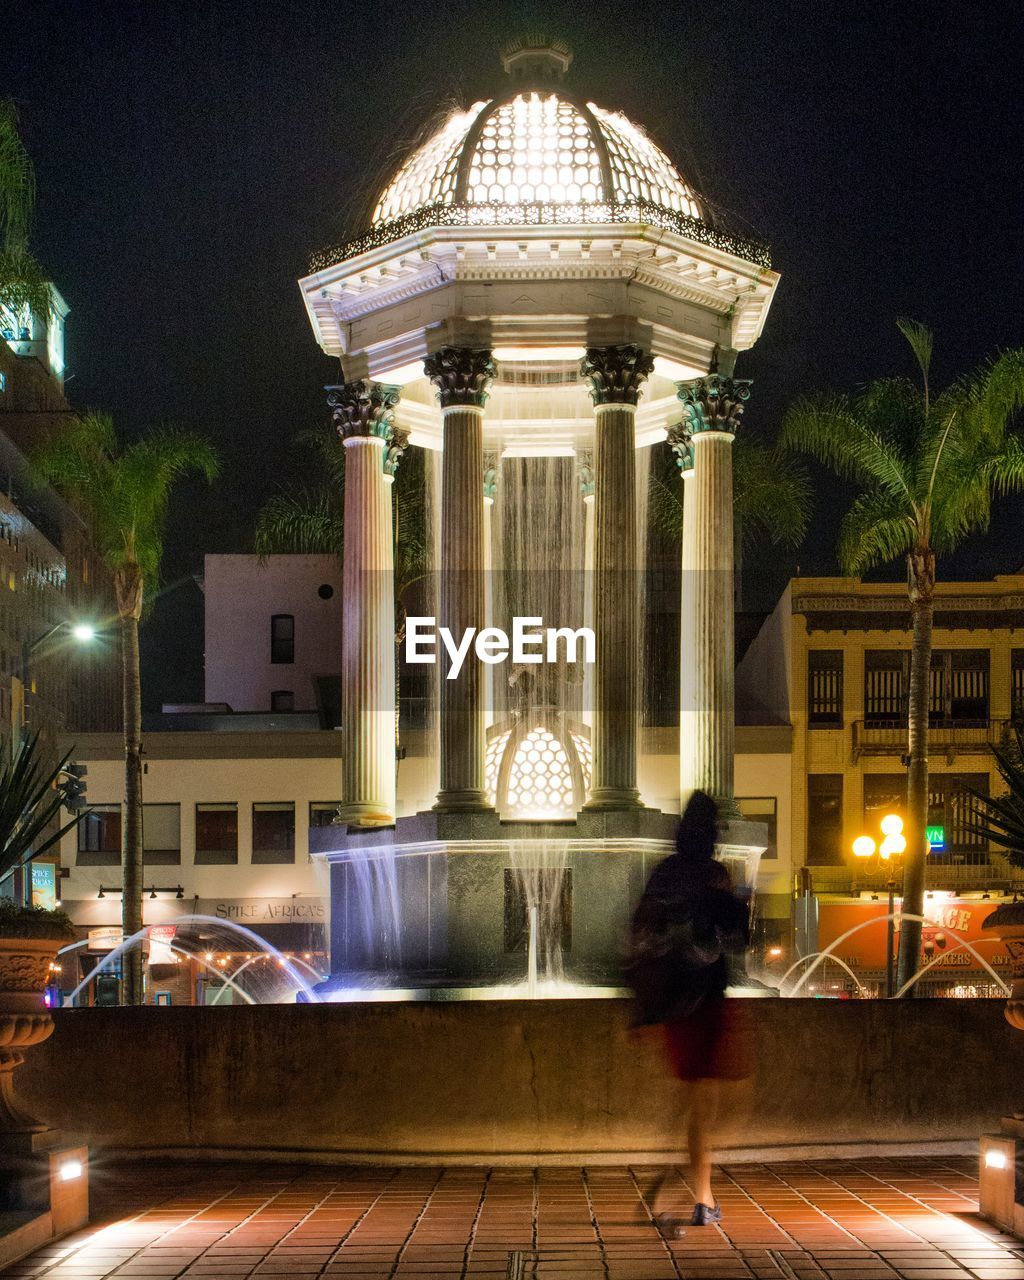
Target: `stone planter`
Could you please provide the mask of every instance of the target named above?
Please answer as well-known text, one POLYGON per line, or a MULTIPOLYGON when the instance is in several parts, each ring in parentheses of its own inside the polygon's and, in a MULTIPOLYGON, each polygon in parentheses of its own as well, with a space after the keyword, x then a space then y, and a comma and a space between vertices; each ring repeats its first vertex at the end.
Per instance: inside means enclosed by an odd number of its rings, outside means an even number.
POLYGON ((983 930, 993 932, 1005 945, 1010 958, 1012 983, 1010 995, 1007 1000, 1004 1011, 1007 1020, 1015 1029, 1024 1030, 1024 903, 1015 903, 1002 904, 986 918, 982 926, 983 930))
POLYGON ((13 1074, 24 1059, 24 1051, 45 1040, 53 1033, 53 1022, 44 1004, 43 996, 51 966, 61 945, 61 940, 36 938, 25 939, 0 937, 0 1136, 43 1131, 47 1126, 23 1110, 15 1100, 13 1074))

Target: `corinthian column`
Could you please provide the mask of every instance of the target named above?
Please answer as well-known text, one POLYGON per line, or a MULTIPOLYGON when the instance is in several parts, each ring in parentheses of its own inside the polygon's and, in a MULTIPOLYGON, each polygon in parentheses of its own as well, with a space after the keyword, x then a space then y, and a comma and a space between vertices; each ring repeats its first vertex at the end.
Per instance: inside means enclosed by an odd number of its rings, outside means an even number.
POLYGON ((696 789, 705 790, 718 800, 724 818, 737 816, 734 794, 734 760, 735 738, 732 445, 745 402, 749 399, 751 382, 714 373, 678 386, 678 395, 683 407, 683 430, 692 437, 693 477, 686 485, 684 513, 684 650, 681 661, 691 669, 682 684, 681 735, 688 743, 681 752, 681 803, 696 789))
MULTIPOLYGON (((440 625, 448 628, 458 640, 469 627, 483 628, 486 615, 486 581, 484 510, 481 494, 484 407, 496 368, 490 349, 444 347, 425 360, 424 371, 437 388, 443 417, 440 603, 440 625)), ((440 788, 434 809, 452 812, 489 810, 485 789, 483 681, 478 661, 471 653, 455 680, 446 679, 450 662, 442 650, 440 689, 440 788)))
POLYGON ((635 414, 641 386, 653 368, 652 356, 635 345, 589 348, 580 365, 580 375, 589 381, 595 407, 594 496, 594 621, 596 651, 592 737, 593 773, 590 796, 585 808, 601 810, 632 808, 641 806, 636 783, 636 744, 638 724, 638 650, 639 638, 635 472, 635 414))
POLYGON ((344 600, 341 689, 343 771, 340 819, 353 826, 373 827, 393 824, 396 812, 395 733, 396 723, 394 578, 391 483, 406 436, 394 429, 394 411, 400 389, 362 380, 327 388, 334 421, 345 448, 343 587, 344 600))

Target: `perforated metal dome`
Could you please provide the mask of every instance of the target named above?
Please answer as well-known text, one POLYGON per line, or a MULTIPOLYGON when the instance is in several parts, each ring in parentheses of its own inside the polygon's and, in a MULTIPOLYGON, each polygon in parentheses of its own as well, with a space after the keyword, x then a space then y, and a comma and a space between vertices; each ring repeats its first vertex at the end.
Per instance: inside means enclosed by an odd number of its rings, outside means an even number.
POLYGON ((484 210, 537 204, 561 206, 562 216, 553 220, 569 223, 590 220, 578 206, 625 206, 642 202, 698 220, 702 215, 697 200, 666 155, 627 117, 549 89, 522 90, 506 98, 476 103, 468 110, 454 112, 436 133, 412 153, 385 188, 374 210, 373 226, 383 225, 427 207, 451 205, 479 206, 484 210))

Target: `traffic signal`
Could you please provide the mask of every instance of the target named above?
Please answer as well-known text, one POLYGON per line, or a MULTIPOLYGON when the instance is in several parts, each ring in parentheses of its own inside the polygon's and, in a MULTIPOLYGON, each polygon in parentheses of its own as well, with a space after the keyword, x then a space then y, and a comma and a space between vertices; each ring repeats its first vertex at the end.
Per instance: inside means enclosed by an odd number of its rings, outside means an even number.
POLYGON ((88 771, 86 765, 70 761, 62 770, 63 776, 57 788, 61 795, 64 807, 70 811, 77 811, 86 807, 86 789, 87 785, 84 780, 88 771))

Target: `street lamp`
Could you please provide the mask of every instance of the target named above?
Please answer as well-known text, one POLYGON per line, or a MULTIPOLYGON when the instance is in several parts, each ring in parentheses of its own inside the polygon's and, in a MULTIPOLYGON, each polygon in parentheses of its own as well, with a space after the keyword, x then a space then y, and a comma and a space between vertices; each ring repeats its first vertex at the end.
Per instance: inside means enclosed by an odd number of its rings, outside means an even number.
POLYGON ((25 697, 33 693, 30 672, 32 654, 41 646, 57 634, 63 632, 69 635, 77 644, 86 644, 95 640, 98 634, 96 628, 90 623, 82 621, 74 623, 65 620, 61 620, 31 640, 23 641, 21 648, 21 661, 19 675, 22 685, 22 702, 20 718, 20 730, 24 733, 26 721, 24 703, 25 697))
POLYGON ((882 838, 878 844, 871 835, 862 834, 853 841, 852 850, 857 859, 868 860, 877 856, 880 863, 886 866, 889 872, 887 881, 888 899, 886 971, 886 998, 893 998, 895 991, 895 907, 896 871, 895 862, 906 850, 906 838, 903 834, 903 820, 898 814, 892 813, 883 817, 880 826, 882 838))

